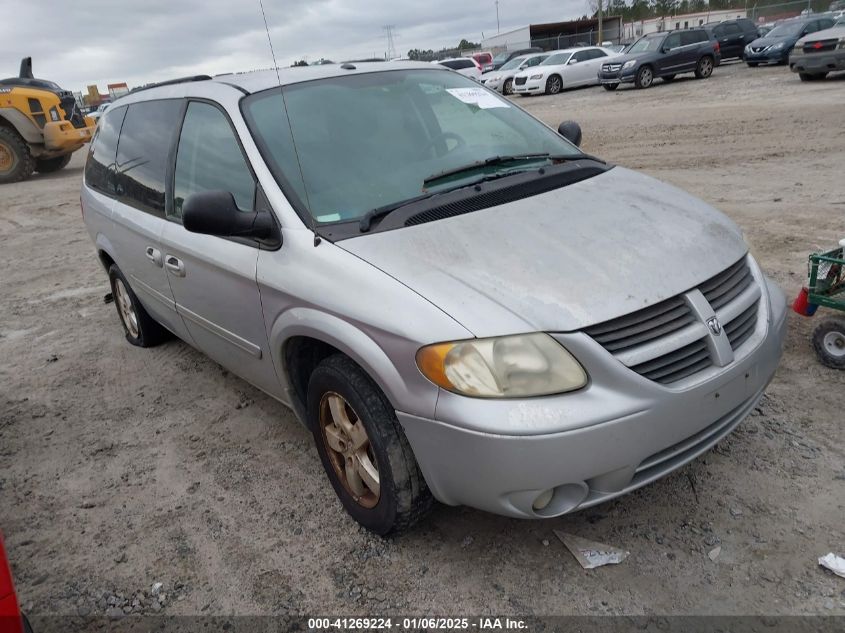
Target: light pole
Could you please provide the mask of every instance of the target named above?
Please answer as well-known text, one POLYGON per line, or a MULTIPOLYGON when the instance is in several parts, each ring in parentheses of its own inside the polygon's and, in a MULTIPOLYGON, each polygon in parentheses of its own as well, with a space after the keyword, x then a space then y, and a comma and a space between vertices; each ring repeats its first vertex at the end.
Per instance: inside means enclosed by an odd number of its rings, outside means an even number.
POLYGON ((499 0, 495 0, 496 11, 497 25, 497 34, 501 33, 500 32, 499 10, 499 0))

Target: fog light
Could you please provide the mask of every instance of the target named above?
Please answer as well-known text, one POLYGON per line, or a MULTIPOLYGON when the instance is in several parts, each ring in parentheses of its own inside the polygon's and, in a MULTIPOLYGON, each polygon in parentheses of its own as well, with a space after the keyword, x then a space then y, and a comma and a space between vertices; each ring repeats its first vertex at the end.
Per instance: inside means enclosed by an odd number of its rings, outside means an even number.
POLYGON ((533 509, 536 511, 542 510, 548 506, 552 499, 554 494, 554 489, 548 489, 537 496, 532 505, 533 509))

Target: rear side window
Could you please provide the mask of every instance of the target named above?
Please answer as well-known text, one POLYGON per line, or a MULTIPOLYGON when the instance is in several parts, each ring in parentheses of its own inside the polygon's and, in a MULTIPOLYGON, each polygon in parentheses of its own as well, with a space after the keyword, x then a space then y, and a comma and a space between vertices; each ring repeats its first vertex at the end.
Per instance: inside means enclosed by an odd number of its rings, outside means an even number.
POLYGON ((195 192, 220 190, 232 193, 239 209, 250 212, 254 206, 255 183, 227 117, 218 108, 206 103, 193 102, 188 106, 181 132, 177 154, 174 183, 174 204, 173 215, 181 218, 183 201, 195 192))
POLYGON ((127 107, 111 108, 101 118, 97 127, 97 134, 91 145, 87 159, 85 170, 85 181, 88 186, 102 193, 113 195, 115 191, 115 185, 112 171, 114 167, 119 134, 127 107))
POLYGON ((738 34, 742 32, 741 28, 738 24, 734 23, 729 23, 725 25, 725 30, 726 34, 731 35, 738 34))
POLYGON ((116 187, 120 200, 145 212, 163 216, 165 209, 165 186, 169 154, 183 104, 182 100, 157 100, 138 103, 130 105, 124 119, 117 150, 117 164, 116 187))

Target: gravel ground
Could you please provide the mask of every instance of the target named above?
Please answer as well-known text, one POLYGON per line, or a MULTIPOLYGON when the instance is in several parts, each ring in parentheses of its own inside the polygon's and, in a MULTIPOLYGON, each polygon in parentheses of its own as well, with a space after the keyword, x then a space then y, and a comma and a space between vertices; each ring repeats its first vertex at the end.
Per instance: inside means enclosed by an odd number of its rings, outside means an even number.
MULTIPOLYGON (((714 450, 673 475, 624 498, 569 516, 537 523, 504 518, 469 509, 439 506, 414 532, 387 541, 364 532, 346 516, 326 480, 309 435, 286 409, 178 340, 144 351, 124 342, 114 307, 102 302, 108 286, 81 220, 78 200, 84 153, 78 153, 67 170, 0 189, 0 519, 23 606, 33 614, 114 614, 118 612, 186 614, 384 613, 639 614, 845 614, 845 581, 818 567, 816 559, 832 550, 844 555, 843 520, 845 513, 845 375, 819 366, 809 343, 814 322, 791 315, 784 361, 762 404, 739 429, 714 450), (632 554, 623 564, 584 572, 552 533, 555 528, 628 549, 632 554)), ((733 64, 720 67, 708 81, 680 80, 644 91, 587 89, 515 101, 555 126, 566 117, 582 122, 585 150, 676 184, 724 210, 741 225, 761 265, 792 296, 801 285, 808 252, 832 246, 845 235, 845 127, 843 121, 844 76, 806 85, 784 68, 751 69, 733 64)))

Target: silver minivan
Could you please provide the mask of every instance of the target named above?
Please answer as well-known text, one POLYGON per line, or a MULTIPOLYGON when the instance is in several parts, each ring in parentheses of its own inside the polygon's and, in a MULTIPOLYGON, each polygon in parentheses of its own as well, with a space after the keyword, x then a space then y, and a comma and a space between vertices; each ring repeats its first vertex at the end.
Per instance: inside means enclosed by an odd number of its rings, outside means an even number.
POLYGON ((785 297, 757 266, 735 224, 715 209, 671 186, 580 152, 578 127, 567 123, 555 132, 507 100, 461 75, 426 63, 368 64, 360 63, 186 79, 135 92, 116 101, 103 116, 88 157, 82 191, 83 216, 108 277, 128 342, 146 348, 173 334, 291 408, 312 432, 329 480, 350 516, 380 535, 409 527, 437 500, 515 517, 552 517, 602 502, 654 481, 702 454, 732 431, 757 404, 780 359, 785 329, 785 297))

